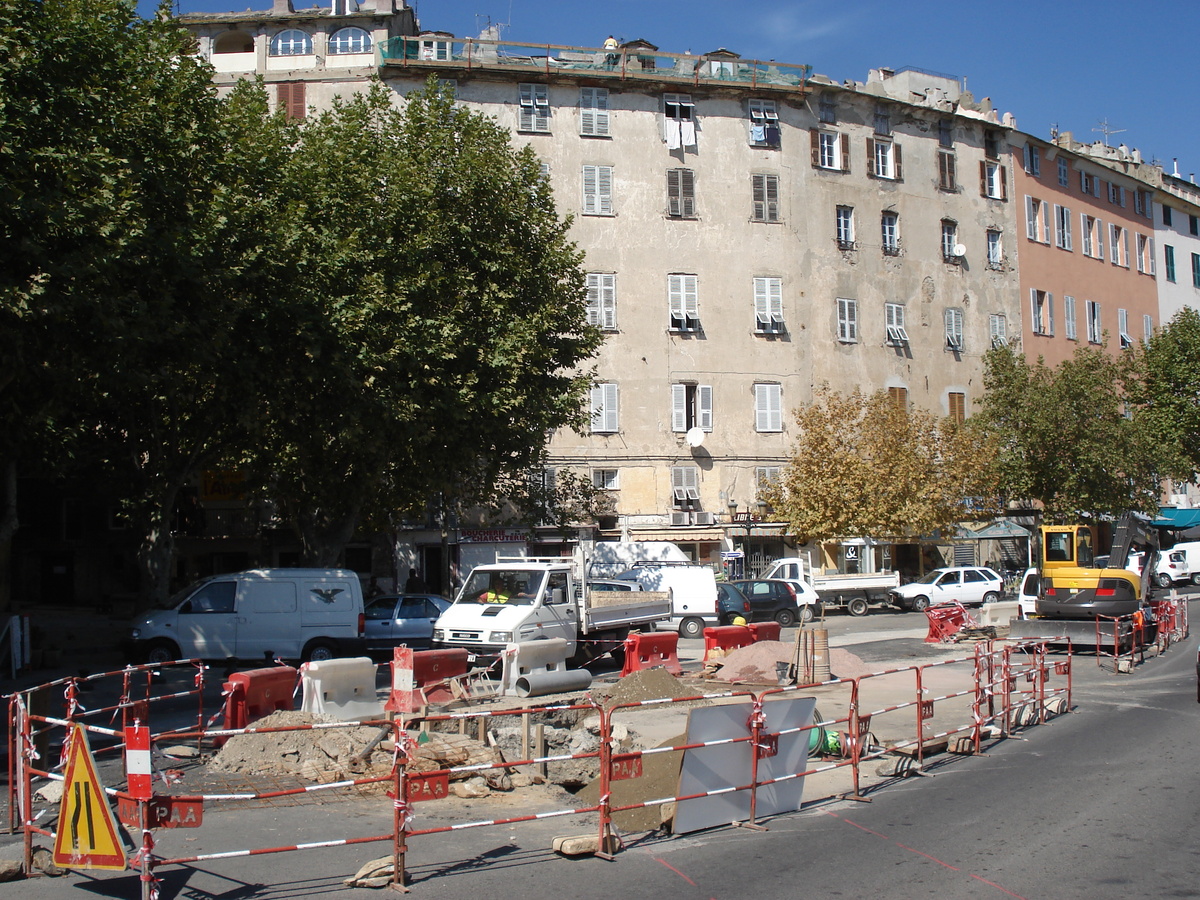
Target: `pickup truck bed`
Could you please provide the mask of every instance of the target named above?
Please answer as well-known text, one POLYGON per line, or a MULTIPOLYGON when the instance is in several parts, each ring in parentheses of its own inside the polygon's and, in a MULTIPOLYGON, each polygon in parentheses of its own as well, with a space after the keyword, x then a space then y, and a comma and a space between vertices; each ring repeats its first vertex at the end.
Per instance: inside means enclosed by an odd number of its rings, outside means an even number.
POLYGON ((588 591, 580 607, 581 632, 585 634, 660 621, 669 618, 672 612, 672 600, 669 592, 644 591, 588 591))

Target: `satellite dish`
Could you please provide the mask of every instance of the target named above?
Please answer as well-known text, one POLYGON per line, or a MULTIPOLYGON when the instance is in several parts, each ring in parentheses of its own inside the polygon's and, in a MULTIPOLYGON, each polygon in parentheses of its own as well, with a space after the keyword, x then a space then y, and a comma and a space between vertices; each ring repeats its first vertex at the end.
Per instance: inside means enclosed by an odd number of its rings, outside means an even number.
POLYGON ((704 441, 705 433, 700 427, 693 427, 686 432, 685 438, 688 445, 693 448, 700 447, 704 441))
POLYGON ((953 255, 956 257, 962 257, 966 255, 967 249, 963 244, 959 243, 954 245, 953 250, 953 255))

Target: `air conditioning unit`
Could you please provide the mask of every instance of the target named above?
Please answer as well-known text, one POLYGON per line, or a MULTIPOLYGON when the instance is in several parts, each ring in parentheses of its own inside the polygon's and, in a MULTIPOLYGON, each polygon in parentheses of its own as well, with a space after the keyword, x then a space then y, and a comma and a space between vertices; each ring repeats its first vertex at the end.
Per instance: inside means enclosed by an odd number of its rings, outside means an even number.
POLYGON ((689 517, 689 513, 685 511, 676 511, 671 513, 671 526, 686 526, 690 524, 689 517))
POLYGON ((714 524, 715 520, 714 513, 710 512, 697 512, 693 514, 693 521, 696 526, 710 526, 714 524))

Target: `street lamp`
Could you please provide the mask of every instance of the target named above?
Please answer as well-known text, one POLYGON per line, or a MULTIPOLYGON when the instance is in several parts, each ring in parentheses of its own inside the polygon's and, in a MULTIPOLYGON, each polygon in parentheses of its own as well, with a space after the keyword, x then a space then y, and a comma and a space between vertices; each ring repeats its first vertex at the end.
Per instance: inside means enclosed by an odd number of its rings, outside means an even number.
POLYGON ((729 521, 732 523, 736 521, 737 508, 738 508, 736 500, 731 498, 727 503, 729 511, 729 521))
POLYGON ((757 501, 758 515, 759 521, 763 521, 765 518, 768 505, 765 500, 761 499, 757 501))

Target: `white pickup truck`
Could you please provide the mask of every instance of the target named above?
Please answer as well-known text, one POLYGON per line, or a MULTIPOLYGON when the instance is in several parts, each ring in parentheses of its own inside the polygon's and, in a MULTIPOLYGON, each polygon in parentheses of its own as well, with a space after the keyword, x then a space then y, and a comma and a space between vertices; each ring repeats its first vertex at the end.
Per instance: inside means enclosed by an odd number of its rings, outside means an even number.
POLYGON ((476 566, 466 581, 451 607, 441 614, 434 625, 433 642, 435 647, 466 649, 474 655, 490 658, 498 657, 508 644, 543 639, 564 638, 575 661, 584 663, 607 652, 619 657, 624 641, 632 630, 668 619, 672 614, 672 601, 668 592, 644 591, 587 590, 577 597, 570 560, 561 563, 540 561, 508 562, 476 566))
POLYGON ((806 584, 816 591, 820 598, 822 606, 826 608, 845 608, 851 616, 863 616, 867 614, 872 603, 886 603, 889 591, 899 586, 899 573, 894 571, 854 574, 818 574, 804 558, 783 558, 775 561, 770 568, 762 577, 768 579, 779 579, 806 584))

